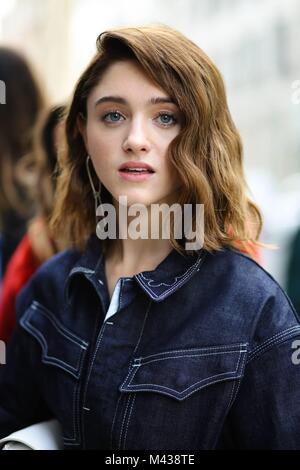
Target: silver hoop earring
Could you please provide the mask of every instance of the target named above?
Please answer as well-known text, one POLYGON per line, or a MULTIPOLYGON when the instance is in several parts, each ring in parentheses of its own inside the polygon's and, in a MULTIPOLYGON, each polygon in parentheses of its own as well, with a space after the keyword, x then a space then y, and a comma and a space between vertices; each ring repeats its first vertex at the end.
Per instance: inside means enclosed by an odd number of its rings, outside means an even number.
MULTIPOLYGON (((102 204, 101 195, 101 183, 99 179, 99 187, 98 192, 96 189, 94 185, 90 169, 91 156, 87 155, 86 162, 86 168, 90 184, 92 190, 95 203, 95 213, 96 215, 98 206, 102 204)), ((96 222, 97 220, 97 214, 96 216, 96 222)))

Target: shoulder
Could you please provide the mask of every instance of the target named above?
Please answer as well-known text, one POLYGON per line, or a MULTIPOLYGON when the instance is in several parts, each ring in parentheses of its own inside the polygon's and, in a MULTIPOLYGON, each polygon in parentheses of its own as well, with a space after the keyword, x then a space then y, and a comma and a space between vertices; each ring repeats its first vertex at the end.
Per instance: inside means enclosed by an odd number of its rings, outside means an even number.
POLYGON ((276 280, 261 266, 251 258, 235 250, 226 248, 220 252, 208 256, 207 270, 215 281, 214 288, 222 290, 222 298, 228 315, 235 318, 238 324, 246 327, 248 337, 253 348, 261 351, 262 345, 271 346, 294 335, 299 334, 300 324, 297 314, 288 296, 276 280))
POLYGON ((66 280, 73 267, 82 255, 82 253, 76 250, 70 249, 55 255, 49 260, 41 265, 32 277, 28 283, 18 296, 16 305, 18 317, 19 317, 33 301, 36 301, 51 308, 55 311, 58 305, 62 305, 64 302, 64 292, 66 280))
POLYGON ((289 300, 282 288, 270 273, 254 260, 248 256, 236 250, 230 248, 226 248, 221 251, 212 254, 208 254, 207 259, 207 268, 211 275, 216 278, 218 282, 223 281, 234 290, 238 293, 243 293, 243 295, 249 298, 255 297, 262 301, 272 295, 282 295, 289 303, 289 300))

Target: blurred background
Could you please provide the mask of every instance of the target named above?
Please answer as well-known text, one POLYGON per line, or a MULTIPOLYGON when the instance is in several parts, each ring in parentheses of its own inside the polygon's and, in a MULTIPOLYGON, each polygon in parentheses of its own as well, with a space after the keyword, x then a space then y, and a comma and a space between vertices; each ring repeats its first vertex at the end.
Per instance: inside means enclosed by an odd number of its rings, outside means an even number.
POLYGON ((77 79, 95 52, 95 41, 100 32, 115 26, 146 24, 158 22, 167 24, 180 30, 200 46, 214 61, 223 75, 227 89, 230 108, 234 119, 243 139, 246 173, 253 198, 262 208, 265 222, 262 241, 278 245, 278 250, 262 250, 263 265, 285 287, 287 283, 287 271, 291 253, 291 243, 300 224, 300 62, 299 54, 300 34, 300 0, 180 0, 0 0, 0 45, 12 47, 23 54, 31 63, 49 102, 54 104, 66 102, 71 93, 77 79))

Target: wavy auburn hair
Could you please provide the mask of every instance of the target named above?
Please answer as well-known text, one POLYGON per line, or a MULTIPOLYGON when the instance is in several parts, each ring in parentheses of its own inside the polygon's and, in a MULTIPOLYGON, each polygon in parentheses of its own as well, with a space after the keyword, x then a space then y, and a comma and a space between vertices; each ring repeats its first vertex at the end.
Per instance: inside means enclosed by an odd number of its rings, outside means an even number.
MULTIPOLYGON (((223 80, 219 71, 205 53, 195 44, 179 32, 169 27, 159 25, 133 28, 122 28, 103 32, 97 39, 97 53, 78 81, 66 118, 66 144, 60 155, 60 172, 58 180, 57 196, 51 223, 53 233, 65 241, 65 245, 83 248, 90 234, 95 231, 94 201, 85 166, 87 153, 78 125, 79 116, 86 116, 86 105, 88 96, 101 79, 102 75, 110 65, 116 61, 130 59, 137 61, 150 79, 161 87, 175 101, 183 116, 181 131, 170 144, 168 156, 176 169, 183 185, 178 204, 205 204, 204 250, 218 250, 227 244, 239 249, 257 244, 262 225, 262 219, 259 209, 247 196, 247 187, 243 171, 241 139, 229 112, 223 80)), ((175 238, 172 230, 171 241, 173 247, 179 251, 185 252, 175 238)), ((110 196, 105 188, 102 188, 102 202, 110 201, 110 196)), ((196 228, 195 215, 192 228, 196 228)))

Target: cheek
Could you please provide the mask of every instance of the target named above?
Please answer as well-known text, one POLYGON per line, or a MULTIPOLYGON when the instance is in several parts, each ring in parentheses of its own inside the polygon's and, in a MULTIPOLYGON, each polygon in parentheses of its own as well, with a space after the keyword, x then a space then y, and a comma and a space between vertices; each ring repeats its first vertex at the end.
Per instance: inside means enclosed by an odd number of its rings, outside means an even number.
POLYGON ((87 130, 87 143, 89 151, 93 154, 101 152, 104 145, 105 145, 105 141, 99 132, 98 133, 94 126, 90 126, 87 130))
POLYGON ((115 142, 110 138, 106 137, 104 133, 99 132, 99 130, 96 131, 92 126, 87 133, 87 142, 88 150, 93 159, 101 163, 101 162, 106 163, 110 158, 113 154, 115 147, 115 142))
POLYGON ((158 144, 157 149, 162 159, 164 167, 169 170, 174 167, 172 166, 169 154, 169 149, 173 141, 178 134, 180 132, 176 129, 174 129, 171 133, 167 132, 160 134, 159 139, 158 137, 156 141, 158 144))
POLYGON ((168 180, 169 185, 174 187, 174 186, 178 187, 181 186, 181 181, 179 177, 179 175, 176 169, 172 163, 171 162, 170 158, 166 157, 165 163, 164 166, 164 171, 167 182, 168 180))

